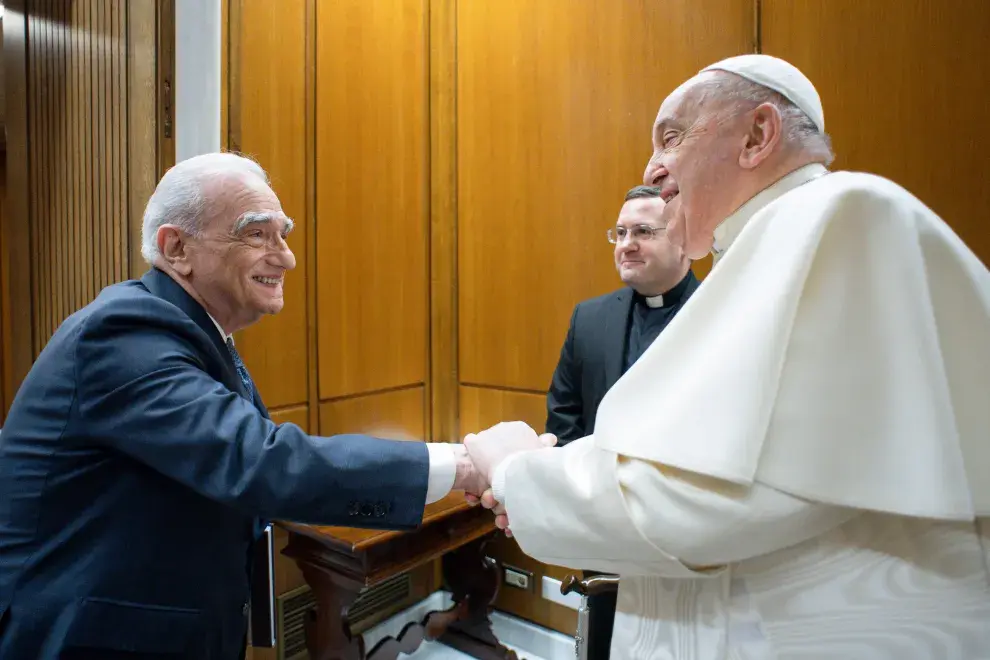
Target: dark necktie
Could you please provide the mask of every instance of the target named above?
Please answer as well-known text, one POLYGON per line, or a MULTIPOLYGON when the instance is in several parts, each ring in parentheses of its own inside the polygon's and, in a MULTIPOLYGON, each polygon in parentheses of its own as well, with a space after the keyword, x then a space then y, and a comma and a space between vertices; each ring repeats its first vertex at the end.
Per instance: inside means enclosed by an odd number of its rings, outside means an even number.
POLYGON ((226 345, 245 390, 248 394, 250 400, 253 396, 253 385, 247 369, 235 348, 232 338, 227 338, 226 345))

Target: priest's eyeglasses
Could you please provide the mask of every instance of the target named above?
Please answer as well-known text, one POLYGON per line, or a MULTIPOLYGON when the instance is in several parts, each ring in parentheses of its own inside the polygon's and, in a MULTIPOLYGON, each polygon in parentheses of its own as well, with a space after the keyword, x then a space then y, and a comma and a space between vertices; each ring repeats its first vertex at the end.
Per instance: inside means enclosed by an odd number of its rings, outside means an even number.
POLYGON ((654 239, 659 234, 665 232, 665 227, 656 227, 648 225, 638 225, 630 228, 622 227, 618 227, 612 228, 607 231, 607 236, 609 243, 614 244, 621 243, 627 238, 634 241, 649 241, 654 239))

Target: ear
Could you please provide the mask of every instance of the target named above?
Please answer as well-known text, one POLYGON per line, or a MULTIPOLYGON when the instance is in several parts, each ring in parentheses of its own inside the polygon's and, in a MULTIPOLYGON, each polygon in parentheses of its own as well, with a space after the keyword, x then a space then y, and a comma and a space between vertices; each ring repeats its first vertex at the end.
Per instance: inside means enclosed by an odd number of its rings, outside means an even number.
POLYGON ((192 270, 192 265, 185 233, 175 225, 166 224, 159 227, 156 237, 158 249, 166 263, 181 275, 188 276, 192 270))
POLYGON ((747 131, 745 143, 739 159, 739 165, 745 169, 753 169, 767 159, 782 139, 782 119, 779 109, 771 103, 763 103, 751 112, 751 121, 747 131))

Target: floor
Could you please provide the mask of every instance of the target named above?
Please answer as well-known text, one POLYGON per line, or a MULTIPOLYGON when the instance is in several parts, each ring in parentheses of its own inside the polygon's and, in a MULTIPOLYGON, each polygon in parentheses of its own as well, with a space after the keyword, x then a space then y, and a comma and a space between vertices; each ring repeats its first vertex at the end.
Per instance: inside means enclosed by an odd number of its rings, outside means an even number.
MULTIPOLYGON (((494 632, 501 642, 516 652, 521 660, 574 660, 574 642, 572 638, 499 612, 493 612, 492 617, 494 632)), ((366 648, 370 649, 385 636, 396 636, 407 623, 421 620, 430 611, 446 609, 451 605, 450 594, 445 592, 437 592, 416 605, 396 615, 365 633, 366 648)), ((413 655, 400 654, 398 658, 421 660, 472 660, 468 656, 437 642, 424 642, 413 655)))

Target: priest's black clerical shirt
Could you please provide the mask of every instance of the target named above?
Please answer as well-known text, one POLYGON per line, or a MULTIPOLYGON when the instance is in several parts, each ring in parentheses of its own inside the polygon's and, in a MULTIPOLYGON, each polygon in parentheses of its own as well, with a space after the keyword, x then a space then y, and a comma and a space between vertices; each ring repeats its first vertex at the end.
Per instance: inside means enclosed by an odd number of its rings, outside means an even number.
POLYGON ((642 355, 675 316, 699 284, 690 269, 685 277, 669 291, 659 296, 645 297, 637 293, 633 302, 626 344, 623 373, 629 369, 642 355))

